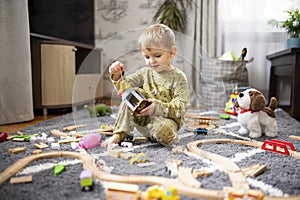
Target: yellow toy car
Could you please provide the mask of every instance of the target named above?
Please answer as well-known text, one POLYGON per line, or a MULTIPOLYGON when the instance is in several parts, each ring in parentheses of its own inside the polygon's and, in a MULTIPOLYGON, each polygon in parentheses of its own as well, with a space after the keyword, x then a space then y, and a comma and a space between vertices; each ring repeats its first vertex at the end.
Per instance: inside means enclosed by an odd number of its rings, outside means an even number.
POLYGON ((147 190, 146 199, 149 200, 155 199, 168 200, 180 200, 180 198, 177 192, 177 189, 173 187, 169 187, 166 189, 162 189, 157 185, 156 185, 149 187, 147 190))
POLYGON ((133 165, 139 163, 149 162, 149 158, 144 154, 146 153, 138 153, 137 155, 130 159, 130 164, 133 165))

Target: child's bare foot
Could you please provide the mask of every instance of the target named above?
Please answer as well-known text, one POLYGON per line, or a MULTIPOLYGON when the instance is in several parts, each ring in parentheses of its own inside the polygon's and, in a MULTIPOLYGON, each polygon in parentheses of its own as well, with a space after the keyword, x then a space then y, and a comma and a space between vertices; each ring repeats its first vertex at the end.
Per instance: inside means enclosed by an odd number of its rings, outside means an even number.
POLYGON ((112 136, 104 141, 103 143, 102 141, 101 147, 108 148, 106 147, 110 146, 115 143, 119 143, 120 141, 119 137, 115 135, 112 136))

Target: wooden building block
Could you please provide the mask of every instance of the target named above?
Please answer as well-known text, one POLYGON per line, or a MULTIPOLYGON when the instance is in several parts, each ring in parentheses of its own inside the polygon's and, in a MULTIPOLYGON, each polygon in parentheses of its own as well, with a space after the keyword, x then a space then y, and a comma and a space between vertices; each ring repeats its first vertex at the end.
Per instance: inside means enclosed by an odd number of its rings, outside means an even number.
POLYGON ((17 153, 24 152, 26 151, 26 147, 19 147, 15 148, 12 148, 8 150, 10 153, 15 153, 13 154, 17 153))
POLYGON ((108 200, 121 199, 125 199, 136 200, 141 199, 141 191, 139 190, 139 186, 135 184, 130 184, 113 182, 109 182, 108 184, 107 191, 107 195, 106 199, 108 200))
POLYGON ((124 151, 121 149, 113 149, 109 151, 109 156, 118 158, 119 156, 120 158, 120 154, 124 151))
POLYGON ((46 148, 50 147, 46 144, 41 142, 34 144, 34 147, 40 149, 46 148))
POLYGON ((61 144, 66 144, 74 142, 79 142, 79 139, 70 138, 68 139, 58 140, 58 143, 61 144))
POLYGON ((182 161, 177 159, 168 159, 168 161, 167 159, 165 163, 167 164, 168 163, 174 163, 178 166, 180 166, 182 163, 182 161))
POLYGON ((73 126, 68 126, 63 128, 63 131, 71 131, 78 128, 86 127, 86 125, 71 125, 73 126))
POLYGON ((192 173, 194 177, 199 178, 205 176, 207 176, 212 175, 210 174, 212 173, 207 170, 200 170, 202 171, 197 170, 193 170, 192 173))
POLYGON ((59 137, 64 136, 68 136, 68 134, 66 133, 64 133, 58 130, 54 129, 50 131, 52 135, 59 137))
POLYGON ((37 149, 33 151, 33 154, 38 154, 42 152, 42 150, 41 149, 37 149))
POLYGON ((12 141, 20 142, 24 142, 25 140, 25 138, 13 138, 12 141))
POLYGON ((11 185, 12 184, 21 183, 25 183, 32 182, 32 177, 31 175, 29 176, 14 177, 13 176, 10 180, 11 185))
POLYGON ((121 158, 126 159, 130 159, 136 155, 136 153, 128 152, 122 152, 120 155, 121 158))
POLYGON ((182 154, 186 148, 184 147, 186 146, 176 146, 172 148, 172 153, 175 154, 182 154))
POLYGON ((266 165, 264 164, 262 165, 258 164, 254 164, 248 167, 244 168, 241 169, 241 170, 243 174, 247 177, 255 177, 257 176, 266 170, 266 165))
POLYGON ((12 140, 15 136, 9 136, 5 139, 9 140, 12 140))
POLYGON ((17 134, 21 136, 26 134, 22 133, 24 132, 19 131, 17 131, 17 134))
POLYGON ((286 137, 291 139, 298 140, 300 141, 300 136, 292 135, 287 135, 286 137))

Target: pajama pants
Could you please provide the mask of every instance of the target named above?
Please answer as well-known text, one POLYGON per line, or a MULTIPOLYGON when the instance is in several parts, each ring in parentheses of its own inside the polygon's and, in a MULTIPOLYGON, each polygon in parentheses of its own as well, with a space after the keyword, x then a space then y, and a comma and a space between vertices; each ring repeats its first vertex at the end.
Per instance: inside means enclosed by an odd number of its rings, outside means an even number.
POLYGON ((161 144, 165 146, 173 144, 178 142, 178 138, 177 133, 179 127, 175 121, 169 118, 165 118, 161 116, 139 116, 133 115, 133 113, 127 105, 122 101, 119 110, 117 119, 114 126, 114 134, 118 135, 121 141, 124 141, 125 137, 129 136, 135 127, 143 136, 153 141, 161 144))

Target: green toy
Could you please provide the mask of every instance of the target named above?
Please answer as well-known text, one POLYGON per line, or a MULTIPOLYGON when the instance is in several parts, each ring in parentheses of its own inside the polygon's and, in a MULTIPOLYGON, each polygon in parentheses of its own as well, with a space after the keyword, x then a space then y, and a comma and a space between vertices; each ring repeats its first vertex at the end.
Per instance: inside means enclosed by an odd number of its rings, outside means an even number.
POLYGON ((90 117, 95 117, 106 116, 107 113, 112 113, 112 111, 109 107, 104 104, 99 104, 94 107, 91 107, 87 105, 84 105, 84 107, 87 111, 88 110, 90 117))
POLYGON ((29 142, 30 142, 30 138, 34 136, 39 136, 39 134, 34 134, 30 135, 21 135, 13 136, 13 138, 24 138, 24 141, 29 142))
POLYGON ((65 165, 63 164, 57 164, 54 169, 54 175, 57 176, 65 170, 65 165))

